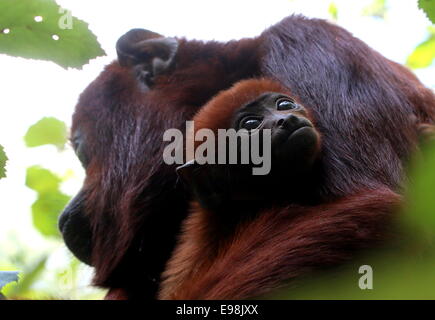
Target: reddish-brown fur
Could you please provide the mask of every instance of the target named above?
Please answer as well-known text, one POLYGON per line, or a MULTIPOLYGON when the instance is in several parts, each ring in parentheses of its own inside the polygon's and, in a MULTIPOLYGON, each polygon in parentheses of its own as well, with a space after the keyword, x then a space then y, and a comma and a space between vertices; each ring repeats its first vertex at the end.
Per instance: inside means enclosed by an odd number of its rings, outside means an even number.
POLYGON ((263 212, 251 221, 239 225, 232 235, 223 242, 219 235, 214 233, 214 227, 208 213, 196 204, 192 209, 192 213, 184 224, 181 240, 172 257, 164 274, 166 279, 163 283, 160 298, 165 299, 239 299, 254 298, 271 291, 302 275, 306 275, 313 270, 326 269, 350 259, 358 250, 372 246, 385 239, 393 210, 399 205, 401 197, 385 187, 376 190, 364 191, 341 199, 332 203, 311 207, 290 206, 282 208, 276 208, 263 212), (222 245, 217 247, 216 243, 221 241, 222 245))
MULTIPOLYGON (((159 277, 174 247, 175 237, 186 214, 188 200, 177 183, 174 167, 165 165, 162 160, 162 135, 166 128, 184 128, 184 121, 191 119, 197 110, 220 91, 243 79, 259 76, 271 78, 300 98, 301 103, 311 107, 323 140, 321 195, 331 203, 320 206, 325 215, 326 231, 309 246, 290 251, 301 269, 337 263, 358 245, 378 232, 387 210, 396 198, 388 189, 399 190, 403 179, 403 165, 415 147, 417 129, 410 116, 415 115, 417 122, 435 123, 435 96, 420 83, 410 71, 386 59, 341 28, 320 20, 292 16, 265 31, 257 38, 223 43, 180 40, 173 70, 156 78, 150 91, 142 91, 130 67, 122 67, 116 62, 112 63, 81 95, 73 120, 72 132, 82 131, 91 155, 83 190, 86 212, 93 229, 93 262, 96 284, 123 291, 128 298, 154 297, 159 285, 159 277), (358 199, 373 206, 363 233, 355 232, 361 215, 366 214, 366 207, 355 211, 349 202, 358 199), (312 256, 304 261, 304 256, 320 248, 320 242, 329 248, 330 253, 317 260, 312 256), (334 252, 338 239, 342 239, 338 251, 334 252), (362 190, 371 190, 366 194, 361 194, 362 190), (333 222, 341 216, 339 224, 333 222)), ((316 208, 309 208, 300 217, 312 216, 311 220, 296 222, 288 232, 301 229, 317 233, 316 208)), ((280 244, 267 242, 271 248, 251 251, 248 261, 257 264, 266 250, 271 255, 280 244)), ((229 261, 243 252, 232 251, 230 255, 216 266, 216 279, 222 278, 224 265, 238 272, 229 261)), ((212 296, 229 296, 234 287, 220 288, 207 285, 204 277, 204 288, 212 288, 212 296)), ((237 238, 237 243, 258 245, 254 235, 240 231, 250 238, 237 238)), ((211 297, 197 289, 188 290, 190 297, 211 297)), ((251 295, 253 284, 249 283, 238 297, 251 295)), ((268 221, 270 227, 285 228, 277 221, 268 221)), ((270 275, 277 280, 289 274, 270 275)), ((264 289, 259 282, 258 293, 264 289)), ((245 283, 240 278, 237 287, 245 283)), ((255 230, 255 223, 247 229, 255 230)))
POLYGON ((249 101, 253 100, 265 92, 280 92, 285 94, 289 94, 288 89, 284 88, 280 84, 269 79, 263 79, 259 80, 255 79, 250 79, 239 82, 229 89, 221 92, 210 100, 205 106, 200 109, 193 119, 195 124, 195 131, 205 128, 211 129, 216 133, 218 128, 229 128, 232 120, 233 113, 243 105, 249 101), (221 109, 223 105, 225 109, 221 109))

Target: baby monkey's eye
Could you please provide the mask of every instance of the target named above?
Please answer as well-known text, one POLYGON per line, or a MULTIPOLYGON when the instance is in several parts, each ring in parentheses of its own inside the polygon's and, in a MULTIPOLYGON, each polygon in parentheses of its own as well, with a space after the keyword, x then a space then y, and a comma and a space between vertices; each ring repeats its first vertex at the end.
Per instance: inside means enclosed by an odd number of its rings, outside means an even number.
POLYGON ((277 110, 281 111, 288 110, 297 109, 298 107, 296 103, 292 100, 287 98, 282 98, 284 99, 280 99, 276 102, 276 106, 277 110))
POLYGON ((261 125, 262 121, 261 119, 255 118, 247 118, 243 120, 242 121, 240 127, 247 130, 253 130, 257 128, 261 125))

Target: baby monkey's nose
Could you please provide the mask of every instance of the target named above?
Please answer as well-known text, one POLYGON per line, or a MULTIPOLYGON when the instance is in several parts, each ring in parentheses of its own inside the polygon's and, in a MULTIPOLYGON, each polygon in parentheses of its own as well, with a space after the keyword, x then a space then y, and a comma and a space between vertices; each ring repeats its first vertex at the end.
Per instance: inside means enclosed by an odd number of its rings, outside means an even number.
POLYGON ((287 129, 291 129, 295 126, 296 126, 301 122, 299 117, 295 116, 297 115, 290 114, 282 118, 277 121, 277 126, 287 129))
POLYGON ((276 122, 276 126, 282 129, 285 129, 289 131, 294 131, 302 127, 309 126, 311 126, 310 122, 305 119, 307 118, 291 114, 290 114, 281 118, 276 122))

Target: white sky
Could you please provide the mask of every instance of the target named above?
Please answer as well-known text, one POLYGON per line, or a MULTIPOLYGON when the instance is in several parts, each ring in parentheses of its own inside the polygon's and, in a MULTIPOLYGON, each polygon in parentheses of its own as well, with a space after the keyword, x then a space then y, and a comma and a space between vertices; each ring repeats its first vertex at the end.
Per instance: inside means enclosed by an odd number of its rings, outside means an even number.
MULTIPOLYGON (((4 146, 10 160, 7 167, 8 178, 0 180, 0 253, 8 243, 9 251, 15 237, 19 240, 19 244, 40 250, 53 247, 31 227, 30 205, 35 200, 35 193, 24 186, 26 167, 38 164, 62 174, 72 168, 77 175, 65 185, 65 191, 72 195, 79 189, 83 171, 70 150, 61 154, 50 146, 31 149, 26 148, 22 138, 29 126, 45 116, 54 116, 69 123, 79 94, 98 74, 107 63, 116 58, 114 49, 116 40, 129 29, 136 27, 146 28, 168 36, 185 36, 190 39, 219 40, 223 41, 258 35, 266 28, 293 13, 301 13, 313 17, 327 18, 330 1, 322 0, 246 0, 197 0, 157 0, 151 1, 135 0, 101 1, 77 0, 58 0, 59 5, 71 9, 74 15, 88 22, 108 55, 92 61, 81 70, 65 70, 53 63, 28 60, 0 55, 0 86, 1 90, 0 105, 2 109, 0 121, 0 144, 4 146)), ((338 24, 344 27, 392 60, 403 63, 418 43, 424 40, 427 34, 425 29, 431 24, 417 8, 417 0, 389 1, 390 9, 385 21, 361 16, 361 9, 372 0, 351 1, 347 0, 336 0, 339 15, 338 24)), ((430 68, 416 74, 427 86, 435 88, 435 68, 430 68)))

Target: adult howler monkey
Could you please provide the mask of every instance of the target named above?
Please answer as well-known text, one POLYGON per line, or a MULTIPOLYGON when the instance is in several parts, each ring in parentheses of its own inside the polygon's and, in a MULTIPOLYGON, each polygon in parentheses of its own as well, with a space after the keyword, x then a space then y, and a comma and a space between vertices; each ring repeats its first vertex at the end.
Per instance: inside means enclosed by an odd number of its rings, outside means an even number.
MULTIPOLYGON (((77 256, 95 267, 95 284, 112 289, 109 297, 155 298, 161 274, 173 250, 181 222, 187 214, 187 200, 177 182, 175 167, 166 165, 161 158, 165 145, 162 141, 163 132, 170 128, 183 129, 185 121, 191 119, 198 110, 220 91, 243 79, 262 77, 273 79, 300 99, 302 105, 310 106, 318 129, 322 134, 320 194, 325 203, 294 215, 314 218, 293 221, 294 228, 309 231, 318 236, 310 245, 291 251, 295 265, 305 260, 305 269, 311 264, 326 265, 339 261, 332 252, 328 257, 311 255, 322 245, 340 237, 340 245, 352 247, 354 243, 364 244, 364 234, 372 234, 382 227, 385 209, 396 199, 389 189, 399 190, 403 176, 403 164, 417 143, 417 123, 433 124, 435 117, 434 95, 405 68, 385 58, 343 29, 322 20, 291 16, 271 27, 255 38, 224 43, 192 41, 169 38, 141 29, 132 30, 122 37, 117 45, 118 61, 111 63, 81 95, 73 119, 71 138, 75 149, 86 169, 86 179, 80 193, 65 210, 60 219, 60 225, 66 244, 77 256), (370 203, 372 215, 361 222, 359 234, 350 233, 358 210, 366 211, 370 203), (328 228, 320 230, 317 221, 331 221, 328 228), (411 122, 410 114, 418 120, 411 122)), ((249 243, 255 239, 255 229, 252 224, 245 232, 244 244, 255 245, 258 250, 248 250, 271 258, 280 242, 249 243)), ((260 224, 269 219, 270 228, 283 229, 285 215, 271 213, 254 222, 260 224)), ((255 255, 250 255, 252 267, 258 263, 255 255)), ((245 250, 241 243, 239 253, 233 250, 234 258, 245 250)))

